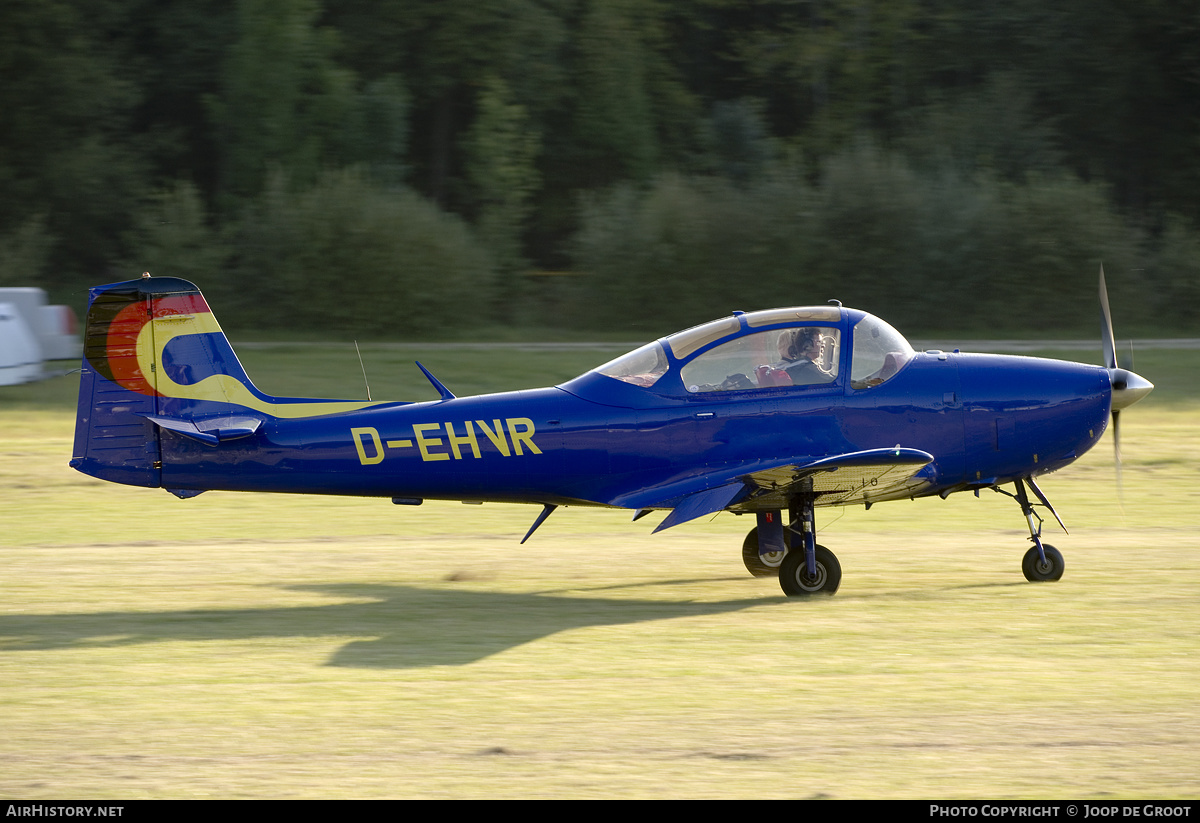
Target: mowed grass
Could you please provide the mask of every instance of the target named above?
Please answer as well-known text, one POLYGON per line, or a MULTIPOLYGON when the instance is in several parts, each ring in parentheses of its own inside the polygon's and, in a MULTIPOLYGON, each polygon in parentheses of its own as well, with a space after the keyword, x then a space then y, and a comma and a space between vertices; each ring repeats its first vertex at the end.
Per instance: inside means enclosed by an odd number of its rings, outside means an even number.
MULTIPOLYGON (((726 514, 651 536, 655 516, 631 525, 625 511, 559 510, 524 547, 517 543, 537 513, 533 507, 431 503, 413 509, 373 500, 209 493, 183 502, 163 492, 104 484, 69 470, 74 378, 0 391, 0 795, 10 798, 592 797, 1069 798, 1193 798, 1200 795, 1200 488, 1200 404, 1194 391, 1200 360, 1196 352, 1138 352, 1138 369, 1160 389, 1122 417, 1124 495, 1118 495, 1109 442, 1041 483, 1072 531, 1066 536, 1050 521, 1044 533, 1066 556, 1066 574, 1058 584, 1028 584, 1019 570, 1028 535, 1016 504, 994 493, 817 512, 821 538, 843 562, 843 586, 834 598, 786 600, 774 581, 749 578, 741 566, 739 544, 753 522, 726 514)), ((618 352, 363 348, 375 398, 431 399, 413 356, 460 393, 554 383, 618 352)), ((262 389, 279 394, 362 397, 354 348, 277 347, 239 351, 262 389)))

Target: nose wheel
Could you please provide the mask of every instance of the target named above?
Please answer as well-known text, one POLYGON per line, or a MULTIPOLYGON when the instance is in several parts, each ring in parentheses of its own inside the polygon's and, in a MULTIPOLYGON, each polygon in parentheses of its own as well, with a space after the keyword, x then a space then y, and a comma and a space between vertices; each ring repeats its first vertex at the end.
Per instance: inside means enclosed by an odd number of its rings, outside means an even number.
POLYGON ((1039 555, 1037 546, 1030 548, 1023 557, 1022 568, 1025 578, 1031 582, 1046 582, 1059 580, 1062 576, 1064 569, 1064 562, 1062 554, 1053 546, 1046 544, 1042 544, 1042 555, 1039 555))
POLYGON ((1012 494, 995 489, 1014 498, 1020 505, 1030 530, 1030 540, 1034 545, 1025 554, 1022 560, 1022 570, 1026 579, 1031 582, 1050 582, 1059 580, 1062 576, 1065 566, 1062 554, 1055 547, 1041 542, 1041 533, 1042 519, 1037 513, 1026 489, 1026 485, 1031 489, 1041 505, 1051 512, 1065 532, 1066 528, 1032 477, 1015 480, 1016 493, 1012 494))

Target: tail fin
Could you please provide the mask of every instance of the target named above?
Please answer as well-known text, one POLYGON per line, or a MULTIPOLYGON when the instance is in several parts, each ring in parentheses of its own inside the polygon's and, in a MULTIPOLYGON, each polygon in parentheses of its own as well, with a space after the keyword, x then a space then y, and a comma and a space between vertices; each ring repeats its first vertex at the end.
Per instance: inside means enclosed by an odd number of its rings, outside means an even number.
POLYGON ((221 374, 249 388, 248 378, 198 289, 189 281, 166 277, 148 277, 91 289, 83 341, 84 348, 72 466, 82 472, 114 482, 153 487, 160 486, 162 463, 156 418, 193 416, 200 406, 231 398, 212 396, 210 400, 177 396, 176 386, 193 387, 205 376, 221 374), (177 345, 174 339, 186 335, 177 345))
POLYGON ((176 277, 148 277, 99 287, 90 290, 72 466, 82 472, 105 480, 153 488, 162 485, 164 452, 169 463, 176 435, 213 446, 254 435, 266 419, 307 417, 362 408, 371 404, 274 398, 260 393, 253 385, 196 285, 176 277))

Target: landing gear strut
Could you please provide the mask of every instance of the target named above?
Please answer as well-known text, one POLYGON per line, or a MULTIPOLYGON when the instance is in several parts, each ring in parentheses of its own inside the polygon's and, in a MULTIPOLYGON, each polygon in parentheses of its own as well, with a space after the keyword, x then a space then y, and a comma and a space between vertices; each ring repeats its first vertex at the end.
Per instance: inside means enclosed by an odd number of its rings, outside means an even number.
POLYGON ((783 592, 790 597, 805 596, 820 593, 832 595, 840 585, 841 573, 840 563, 831 551, 815 542, 816 531, 814 514, 816 495, 812 493, 811 486, 789 502, 789 527, 786 531, 788 550, 779 564, 778 579, 783 592))
POLYGON ((1062 554, 1054 547, 1041 541, 1041 529, 1043 521, 1035 510, 1026 490, 1026 482, 1041 504, 1053 514, 1065 531, 1062 521, 1036 484, 1032 477, 1023 480, 1019 478, 1015 481, 1016 494, 1000 491, 1013 497, 1020 505, 1029 527, 1031 540, 1034 546, 1025 553, 1022 562, 1022 570, 1027 580, 1033 582, 1059 581, 1065 568, 1062 554))

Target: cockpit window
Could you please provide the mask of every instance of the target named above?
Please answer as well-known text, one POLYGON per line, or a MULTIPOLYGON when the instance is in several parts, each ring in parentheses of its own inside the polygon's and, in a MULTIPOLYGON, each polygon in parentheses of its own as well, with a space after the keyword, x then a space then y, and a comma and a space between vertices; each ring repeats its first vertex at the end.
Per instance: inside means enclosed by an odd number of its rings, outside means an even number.
POLYGON ((668 370, 668 362, 660 343, 653 342, 619 357, 595 369, 597 372, 640 387, 651 387, 668 370))
POLYGON ((851 386, 855 389, 866 389, 882 384, 892 377, 916 354, 905 338, 891 326, 878 318, 868 315, 854 327, 851 373, 851 386))
POLYGON ((837 378, 840 346, 840 330, 831 327, 811 326, 759 332, 734 339, 700 355, 681 369, 681 377, 688 392, 694 393, 745 390, 789 386, 832 384, 837 378))

